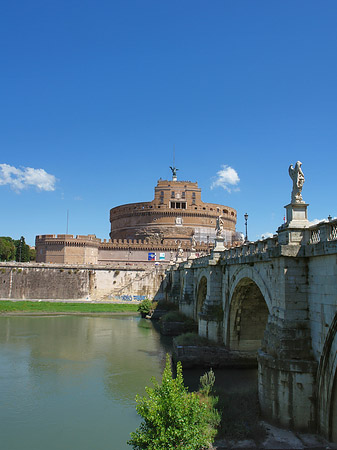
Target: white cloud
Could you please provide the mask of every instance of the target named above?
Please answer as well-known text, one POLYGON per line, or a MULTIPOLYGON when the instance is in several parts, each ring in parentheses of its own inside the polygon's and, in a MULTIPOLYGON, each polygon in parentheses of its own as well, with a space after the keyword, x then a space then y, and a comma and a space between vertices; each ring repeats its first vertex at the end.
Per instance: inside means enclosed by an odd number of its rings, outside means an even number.
POLYGON ((309 226, 312 226, 324 221, 324 219, 314 219, 311 221, 309 221, 309 226))
MULTIPOLYGON (((327 218, 323 219, 315 219, 311 221, 309 221, 309 226, 313 226, 318 224, 321 223, 325 222, 329 222, 329 219, 327 218)), ((337 218, 335 217, 331 217, 330 221, 331 220, 335 220, 337 218)))
POLYGON ((55 191, 56 176, 49 174, 43 169, 36 169, 28 167, 23 167, 17 168, 13 166, 6 164, 0 164, 0 185, 8 185, 17 192, 24 189, 34 186, 39 190, 50 191, 55 191))
POLYGON ((275 234, 270 232, 266 232, 262 234, 259 239, 263 239, 272 238, 274 235, 275 234))
MULTIPOLYGON (((240 179, 236 170, 231 167, 227 165, 221 165, 222 169, 217 172, 217 175, 211 185, 211 189, 215 188, 216 187, 221 187, 225 190, 229 192, 231 192, 232 188, 238 184, 240 180, 240 179)), ((238 190, 238 188, 235 189, 238 190)))

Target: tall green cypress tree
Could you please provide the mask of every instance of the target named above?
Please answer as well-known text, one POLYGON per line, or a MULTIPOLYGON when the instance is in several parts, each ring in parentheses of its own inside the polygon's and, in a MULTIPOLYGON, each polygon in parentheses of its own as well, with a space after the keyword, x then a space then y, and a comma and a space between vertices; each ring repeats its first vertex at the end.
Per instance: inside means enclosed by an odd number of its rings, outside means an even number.
POLYGON ((14 242, 16 250, 15 258, 17 262, 29 262, 30 260, 30 255, 29 246, 25 243, 25 239, 22 235, 19 240, 15 240, 14 242))

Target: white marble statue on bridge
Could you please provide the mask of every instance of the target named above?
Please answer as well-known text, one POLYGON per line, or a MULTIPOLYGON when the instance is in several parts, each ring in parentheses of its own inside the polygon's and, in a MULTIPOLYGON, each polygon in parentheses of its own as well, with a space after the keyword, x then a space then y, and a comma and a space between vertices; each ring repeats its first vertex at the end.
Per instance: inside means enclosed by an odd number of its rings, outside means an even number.
POLYGON ((303 172, 301 168, 302 163, 298 160, 295 165, 295 169, 291 164, 289 167, 289 174, 291 178, 293 181, 293 186, 291 198, 291 203, 304 203, 301 193, 305 180, 303 172))
POLYGON ((217 238, 221 238, 222 237, 223 229, 223 224, 222 217, 223 216, 219 215, 216 220, 216 226, 215 230, 216 232, 216 236, 217 238))

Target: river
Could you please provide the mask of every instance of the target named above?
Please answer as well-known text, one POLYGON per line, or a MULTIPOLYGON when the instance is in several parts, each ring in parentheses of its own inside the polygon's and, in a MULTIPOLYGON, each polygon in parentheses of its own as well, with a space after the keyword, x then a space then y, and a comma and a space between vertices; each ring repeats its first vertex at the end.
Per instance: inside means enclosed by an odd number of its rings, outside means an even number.
MULTIPOLYGON (((16 316, 0 317, 0 449, 8 450, 131 450, 126 443, 131 431, 135 430, 141 421, 135 410, 135 394, 145 394, 144 387, 149 384, 152 376, 160 379, 165 362, 166 352, 170 352, 171 340, 161 336, 150 321, 134 316, 115 315, 111 316, 16 316)), ((215 371, 217 383, 229 390, 244 388, 256 384, 256 370, 223 370, 215 371)), ((197 387, 199 376, 203 374, 204 370, 185 370, 184 375, 186 384, 193 388, 197 387)))

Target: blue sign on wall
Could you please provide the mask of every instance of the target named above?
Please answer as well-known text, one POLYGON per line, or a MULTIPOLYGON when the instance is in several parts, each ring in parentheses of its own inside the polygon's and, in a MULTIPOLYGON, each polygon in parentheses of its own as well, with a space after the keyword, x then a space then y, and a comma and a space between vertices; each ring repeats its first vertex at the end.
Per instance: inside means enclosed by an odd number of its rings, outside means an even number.
POLYGON ((148 261, 155 261, 156 257, 156 253, 152 252, 149 252, 148 255, 148 261))

